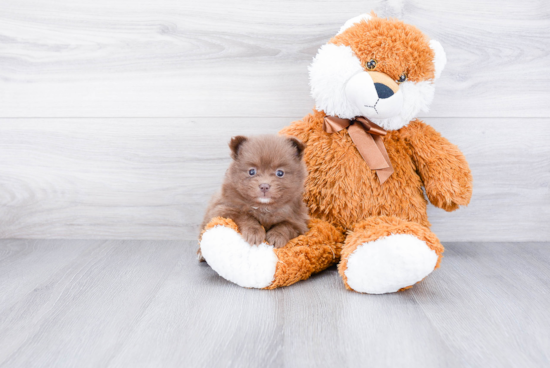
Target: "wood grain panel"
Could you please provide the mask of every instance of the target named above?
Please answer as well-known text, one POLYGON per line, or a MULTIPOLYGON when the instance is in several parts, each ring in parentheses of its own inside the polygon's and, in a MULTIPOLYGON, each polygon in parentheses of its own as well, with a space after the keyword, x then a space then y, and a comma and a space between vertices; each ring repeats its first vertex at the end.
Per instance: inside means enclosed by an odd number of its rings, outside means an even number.
POLYGON ((6 308, 0 309, 0 367, 288 367, 506 367, 547 367, 550 363, 548 331, 550 327, 549 243, 445 243, 447 250, 441 268, 409 291, 384 295, 364 295, 345 290, 342 280, 334 268, 286 288, 268 291, 242 288, 224 280, 205 264, 197 264, 194 241, 0 240, 0 254, 11 254, 11 262, 0 264, 0 295, 6 308))
POLYGON ((319 47, 335 34, 347 19, 373 9, 381 16, 395 16, 416 25, 430 36, 441 41, 447 51, 449 64, 440 82, 430 117, 550 117, 550 89, 546 87, 550 81, 550 2, 543 0, 520 2, 513 0, 479 0, 348 1, 344 4, 338 1, 284 0, 261 2, 212 0, 200 1, 148 0, 137 3, 129 0, 50 1, 20 0, 0 3, 0 117, 223 117, 232 116, 297 118, 308 112, 314 104, 309 96, 307 66, 319 47))
MULTIPOLYGON (((167 119, 4 119, 0 120, 0 238, 71 238, 164 239, 195 238, 208 198, 219 186, 230 159, 227 144, 231 135, 242 134, 275 133, 290 122, 285 118, 167 119)), ((550 159, 550 121, 546 119, 523 119, 520 128, 517 119, 476 119, 448 118, 426 120, 465 152, 474 174, 474 196, 469 207, 450 213, 434 208, 429 210, 434 232, 447 241, 545 240, 550 238, 550 159)))

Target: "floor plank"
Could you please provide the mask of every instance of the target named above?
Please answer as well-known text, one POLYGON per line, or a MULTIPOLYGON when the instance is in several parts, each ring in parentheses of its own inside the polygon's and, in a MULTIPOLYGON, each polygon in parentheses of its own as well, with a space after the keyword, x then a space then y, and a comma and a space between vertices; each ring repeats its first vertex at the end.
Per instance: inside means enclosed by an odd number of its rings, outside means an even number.
POLYGON ((543 367, 549 365, 550 295, 550 243, 448 243, 442 268, 411 290, 391 295, 362 295, 347 291, 334 268, 288 288, 266 291, 240 288, 222 279, 205 264, 197 264, 194 257, 195 243, 186 241, 0 240, 0 291, 4 301, 0 312, 0 367, 80 366, 139 367, 256 367, 394 366, 409 367, 543 367))
POLYGON ((550 365, 550 316, 547 311, 550 306, 550 269, 547 262, 541 263, 534 255, 541 252, 548 259, 550 255, 550 243, 502 243, 490 244, 468 243, 447 244, 443 269, 411 292, 451 348, 468 363, 482 367, 534 367, 550 365))
POLYGON ((58 242, 54 240, 4 240, 0 249, 0 280, 7 280, 0 283, 0 312, 12 307, 14 302, 25 296, 39 291, 37 288, 39 284, 75 261, 86 249, 86 244, 82 242, 74 242, 68 247, 60 247, 58 242))
MULTIPOLYGON (((0 313, 0 361, 6 367, 57 366, 55 367, 84 366, 94 367, 103 366, 117 350, 117 344, 125 338, 155 295, 163 280, 175 265, 181 253, 181 247, 171 246, 169 242, 156 242, 138 243, 130 241, 85 241, 86 250, 71 263, 61 268, 51 276, 37 281, 34 289, 23 295, 11 295, 14 299, 11 307, 0 313)), ((79 246, 78 242, 58 242, 60 251, 69 253, 72 246, 79 246)), ((19 279, 13 279, 8 276, 0 278, 0 285, 19 283, 19 279)), ((38 259, 34 261, 38 267, 49 259, 38 259)), ((31 274, 34 267, 27 267, 26 271, 31 274)))
POLYGON ((378 366, 391 367, 457 367, 460 361, 448 347, 410 293, 366 297, 346 290, 335 267, 309 281, 307 285, 298 285, 284 289, 285 303, 285 338, 285 367, 374 367, 378 366))
MULTIPOLYGON (((162 287, 144 315, 135 326, 131 335, 117 355, 110 363, 110 367, 140 366, 155 367, 164 367, 176 365, 191 367, 242 367, 246 366, 267 367, 282 365, 282 349, 284 312, 282 308, 282 290, 266 293, 260 290, 250 290, 241 288, 222 279, 205 264, 198 264, 192 252, 186 252, 186 257, 182 258, 162 287)), ((195 246, 186 248, 194 250, 195 246)))

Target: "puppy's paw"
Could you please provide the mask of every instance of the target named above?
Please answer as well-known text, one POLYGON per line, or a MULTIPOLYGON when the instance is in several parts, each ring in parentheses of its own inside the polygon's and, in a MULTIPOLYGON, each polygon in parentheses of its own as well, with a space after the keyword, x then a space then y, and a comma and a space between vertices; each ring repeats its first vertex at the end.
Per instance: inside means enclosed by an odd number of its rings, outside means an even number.
POLYGON ((268 243, 272 245, 276 248, 280 248, 285 246, 290 239, 287 235, 281 234, 280 232, 276 231, 269 231, 266 236, 268 243))
POLYGON ((258 245, 265 241, 266 237, 266 234, 264 229, 260 227, 261 228, 257 228, 253 227, 255 228, 244 228, 240 231, 242 231, 242 235, 245 241, 251 245, 258 245))

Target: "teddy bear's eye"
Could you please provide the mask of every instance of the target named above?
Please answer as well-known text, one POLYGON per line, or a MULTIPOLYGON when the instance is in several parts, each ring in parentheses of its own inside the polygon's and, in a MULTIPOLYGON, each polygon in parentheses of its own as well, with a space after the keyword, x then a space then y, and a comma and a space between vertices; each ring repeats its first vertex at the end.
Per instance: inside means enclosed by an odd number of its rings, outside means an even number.
POLYGON ((370 61, 366 62, 366 64, 365 65, 368 70, 374 70, 376 68, 377 62, 375 59, 371 59, 370 61))
POLYGON ((407 80, 407 76, 406 73, 402 73, 400 77, 395 81, 398 83, 402 83, 406 81, 407 80))
POLYGON ((252 169, 249 169, 248 173, 251 177, 252 176, 256 175, 256 170, 255 168, 250 168, 252 169))
POLYGON ((283 170, 277 170, 276 173, 277 177, 283 177, 285 173, 284 172, 283 170))

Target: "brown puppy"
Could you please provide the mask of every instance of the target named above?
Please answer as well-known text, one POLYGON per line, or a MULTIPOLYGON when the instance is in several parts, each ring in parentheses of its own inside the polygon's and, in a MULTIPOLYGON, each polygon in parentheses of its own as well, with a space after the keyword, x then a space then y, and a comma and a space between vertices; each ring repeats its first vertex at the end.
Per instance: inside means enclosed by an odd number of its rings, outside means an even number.
MULTIPOLYGON (((307 170, 302 157, 305 146, 298 138, 273 135, 264 135, 253 137, 236 136, 232 138, 229 144, 233 160, 228 169, 220 192, 214 195, 206 211, 201 230, 215 217, 223 217, 231 219, 236 223, 243 237, 249 244, 257 245, 266 240, 277 248, 283 247, 289 240, 307 232, 307 208, 302 200, 302 196, 307 170)), ((201 261, 203 260, 199 249, 197 253, 201 261)))

